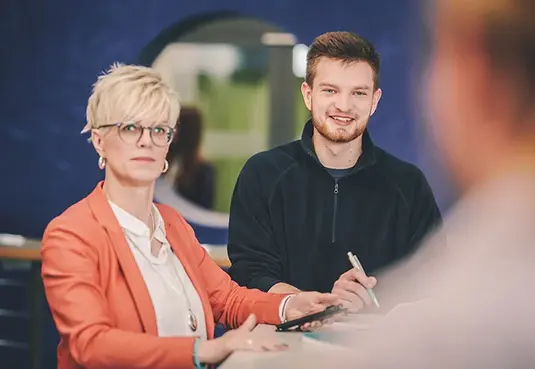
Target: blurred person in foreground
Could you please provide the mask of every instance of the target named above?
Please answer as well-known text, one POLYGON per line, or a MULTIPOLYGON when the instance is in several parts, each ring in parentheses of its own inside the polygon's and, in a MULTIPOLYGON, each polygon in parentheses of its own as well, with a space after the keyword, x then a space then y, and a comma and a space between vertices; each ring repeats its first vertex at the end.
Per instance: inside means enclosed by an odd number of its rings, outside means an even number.
POLYGON ((448 368, 535 368, 535 295, 532 290, 535 279, 535 21, 535 0, 438 0, 435 5, 433 23, 433 47, 427 79, 430 113, 428 121, 432 126, 445 162, 464 195, 445 221, 448 242, 447 253, 436 249, 432 238, 414 259, 392 271, 397 277, 387 290, 394 295, 417 287, 428 296, 423 301, 391 311, 381 325, 355 346, 356 357, 340 359, 344 365, 331 365, 335 367, 437 369, 448 368), (434 254, 433 267, 416 270, 421 266, 418 260, 425 253, 434 254))
POLYGON ((197 241, 192 229, 176 211, 164 205, 153 203, 154 181, 169 168, 165 158, 174 133, 179 111, 178 97, 152 69, 139 66, 115 65, 105 74, 99 77, 88 103, 86 132, 91 132, 91 140, 99 156, 98 166, 105 171, 105 180, 97 184, 93 192, 53 220, 45 231, 42 243, 42 275, 47 299, 61 339, 58 350, 58 368, 152 368, 171 369, 199 367, 220 362, 236 349, 268 351, 283 349, 287 346, 273 337, 254 338, 250 332, 257 322, 274 324, 322 309, 338 301, 332 295, 313 292, 284 296, 239 287, 211 259, 197 241), (214 321, 235 329, 213 340, 214 321))

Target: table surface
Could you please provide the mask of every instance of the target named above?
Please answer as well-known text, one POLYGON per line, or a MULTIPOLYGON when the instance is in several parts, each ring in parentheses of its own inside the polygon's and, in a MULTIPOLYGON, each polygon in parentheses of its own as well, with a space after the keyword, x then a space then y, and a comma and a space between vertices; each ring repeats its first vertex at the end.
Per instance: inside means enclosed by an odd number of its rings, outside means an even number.
POLYGON ((290 346, 288 350, 275 352, 263 352, 237 351, 230 355, 219 367, 221 369, 274 369, 299 368, 303 367, 310 368, 331 368, 332 361, 333 357, 340 358, 345 355, 349 354, 349 350, 341 346, 331 344, 306 337, 305 333, 295 332, 276 332, 274 326, 264 325, 258 325, 253 332, 253 339, 256 337, 275 337, 281 341, 286 343, 290 346))
MULTIPOLYGON (((0 259, 6 259, 30 261, 40 261, 41 259, 40 249, 41 245, 40 240, 30 239, 26 239, 22 246, 12 246, 0 243, 0 259)), ((224 246, 216 246, 206 245, 205 248, 210 256, 221 268, 226 268, 230 267, 230 262, 227 253, 227 248, 224 246)))

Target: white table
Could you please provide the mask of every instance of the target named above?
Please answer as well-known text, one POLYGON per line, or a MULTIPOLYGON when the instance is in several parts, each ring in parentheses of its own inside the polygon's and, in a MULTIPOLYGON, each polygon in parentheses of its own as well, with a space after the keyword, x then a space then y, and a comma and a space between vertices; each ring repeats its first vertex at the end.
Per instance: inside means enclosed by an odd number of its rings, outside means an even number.
POLYGON ((338 358, 342 355, 347 354, 348 350, 340 346, 330 344, 306 337, 301 332, 276 332, 274 326, 264 325, 258 325, 253 332, 253 336, 260 336, 275 335, 282 341, 286 343, 290 346, 288 350, 276 352, 260 352, 238 351, 235 352, 218 368, 223 369, 263 369, 310 368, 331 368, 330 365, 334 356, 338 358))

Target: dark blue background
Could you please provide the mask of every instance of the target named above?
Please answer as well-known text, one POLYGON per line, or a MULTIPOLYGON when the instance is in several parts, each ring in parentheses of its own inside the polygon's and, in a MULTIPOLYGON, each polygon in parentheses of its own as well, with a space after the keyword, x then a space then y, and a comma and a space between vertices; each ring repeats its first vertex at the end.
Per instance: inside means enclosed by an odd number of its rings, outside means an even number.
MULTIPOLYGON (((101 177, 93 148, 78 134, 84 125, 86 101, 97 75, 115 61, 136 62, 141 50, 164 29, 188 18, 208 12, 235 11, 270 22, 297 36, 299 42, 309 44, 314 37, 326 31, 347 30, 356 32, 372 40, 382 54, 383 66, 381 78, 384 94, 378 111, 371 123, 372 136, 377 143, 402 158, 417 163, 429 174, 434 162, 429 154, 421 153, 417 116, 413 111, 411 92, 420 68, 420 15, 412 1, 392 0, 386 1, 366 0, 315 2, 300 0, 253 1, 249 0, 198 0, 194 1, 160 0, 121 0, 66 1, 2 0, 0 7, 0 40, 1 46, 0 69, 3 73, 0 85, 0 122, 2 130, 0 136, 0 231, 40 237, 47 223, 71 204, 87 194, 101 177)), ((430 178, 440 203, 444 207, 449 203, 450 195, 442 179, 430 178)))

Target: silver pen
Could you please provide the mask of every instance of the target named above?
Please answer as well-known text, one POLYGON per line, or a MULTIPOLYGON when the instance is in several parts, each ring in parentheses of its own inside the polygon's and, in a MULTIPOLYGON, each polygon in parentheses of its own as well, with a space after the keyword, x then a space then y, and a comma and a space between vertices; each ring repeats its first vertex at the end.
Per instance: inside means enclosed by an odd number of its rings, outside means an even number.
MULTIPOLYGON (((347 254, 350 262, 354 268, 358 270, 363 272, 366 275, 365 271, 357 257, 351 252, 348 252, 347 254)), ((379 303, 372 288, 367 288, 367 290, 368 294, 375 305, 376 307, 380 307, 379 303)))

